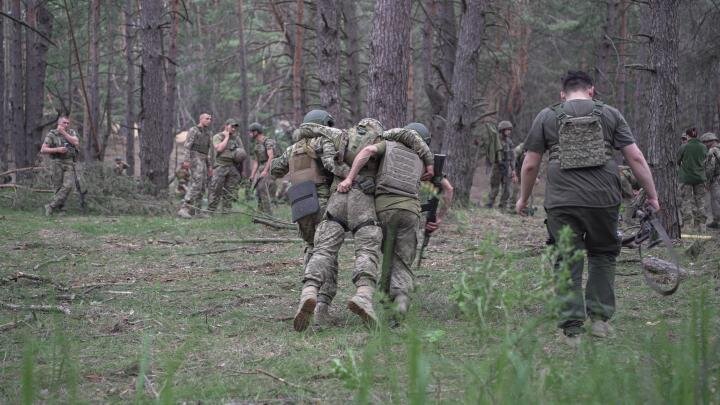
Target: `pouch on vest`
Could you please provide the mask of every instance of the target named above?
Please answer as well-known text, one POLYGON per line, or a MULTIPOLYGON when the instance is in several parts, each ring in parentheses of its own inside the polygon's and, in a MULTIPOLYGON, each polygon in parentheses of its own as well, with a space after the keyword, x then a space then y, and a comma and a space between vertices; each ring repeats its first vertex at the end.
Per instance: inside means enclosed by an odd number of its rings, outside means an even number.
POLYGON ((287 194, 291 204, 292 222, 294 222, 309 215, 315 215, 320 209, 320 205, 317 193, 317 188, 314 182, 310 181, 305 181, 300 183, 295 184, 288 189, 287 194))
POLYGON ((310 145, 303 145, 297 144, 293 147, 291 156, 288 163, 289 168, 290 182, 293 184, 298 184, 307 181, 311 181, 315 184, 322 184, 327 182, 327 178, 323 174, 317 161, 317 157, 310 145))
POLYGON ((391 194, 404 196, 414 198, 418 198, 421 177, 423 172, 423 163, 415 152, 401 144, 390 141, 386 141, 386 150, 381 163, 376 180, 376 194, 391 194))
POLYGON ((605 139, 601 120, 602 110, 602 103, 596 102, 591 114, 586 116, 574 117, 568 115, 563 111, 561 104, 553 109, 557 115, 559 141, 557 149, 557 156, 560 162, 561 169, 574 169, 595 167, 605 165, 610 157, 609 144, 605 139))

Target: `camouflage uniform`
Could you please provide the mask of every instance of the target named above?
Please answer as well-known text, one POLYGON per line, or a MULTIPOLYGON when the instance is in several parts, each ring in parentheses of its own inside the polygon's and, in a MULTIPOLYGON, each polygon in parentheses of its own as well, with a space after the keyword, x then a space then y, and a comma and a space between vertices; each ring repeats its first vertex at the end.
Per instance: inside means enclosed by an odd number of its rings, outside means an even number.
POLYGON ((705 168, 707 179, 707 183, 711 199, 711 210, 713 218, 711 223, 707 226, 714 228, 720 227, 720 146, 717 145, 709 149, 705 164, 705 168))
MULTIPOLYGON (((48 132, 43 143, 52 148, 65 147, 69 150, 64 154, 55 153, 50 155, 51 162, 50 166, 52 175, 51 176, 53 187, 55 192, 53 197, 48 205, 51 211, 61 209, 64 205, 69 194, 75 186, 75 176, 77 176, 75 161, 78 152, 74 146, 68 143, 64 136, 58 130, 54 129, 48 132)), ((78 137, 77 133, 73 130, 66 131, 74 137, 78 137)))
MULTIPOLYGON (((294 149, 305 149, 310 151, 309 155, 320 161, 321 172, 320 176, 325 177, 326 181, 317 181, 316 185, 320 209, 315 215, 310 215, 297 220, 298 230, 302 238, 306 242, 304 261, 304 267, 308 264, 314 252, 314 241, 317 228, 324 216, 331 193, 330 183, 335 175, 343 179, 349 171, 348 165, 343 162, 339 163, 334 160, 337 152, 334 144, 328 139, 324 137, 302 139, 288 147, 280 157, 273 159, 270 173, 275 177, 282 177, 288 174, 290 170, 290 161, 294 149)), ((337 256, 332 261, 330 271, 327 272, 327 276, 323 281, 318 293, 318 302, 330 305, 337 292, 337 282, 336 278, 338 270, 337 256)))
POLYGON ((621 189, 624 209, 622 218, 625 223, 633 223, 633 215, 638 207, 633 202, 637 193, 641 188, 637 180, 633 174, 629 166, 619 165, 621 189))
MULTIPOLYGON (((271 200, 271 190, 274 190, 274 180, 269 176, 265 176, 257 181, 255 188, 256 195, 258 199, 259 210, 272 215, 271 200)), ((276 141, 265 136, 264 142, 255 142, 254 153, 255 160, 258 162, 258 168, 256 172, 256 176, 259 176, 264 170, 266 164, 268 164, 268 150, 275 150, 276 141)))
MULTIPOLYGON (((526 153, 524 146, 524 142, 522 142, 516 146, 514 150, 514 155, 515 159, 514 164, 515 171, 517 178, 517 182, 513 184, 513 190, 511 200, 511 204, 513 204, 518 200, 519 196, 521 180, 521 170, 522 166, 526 153)), ((528 204, 528 208, 533 210, 533 199, 531 195, 528 204)))
POLYGON ((214 135, 212 141, 213 147, 212 151, 214 163, 213 174, 209 187, 208 198, 208 211, 215 211, 222 200, 222 209, 229 210, 232 206, 232 202, 237 199, 237 195, 241 179, 241 174, 238 169, 234 158, 236 154, 245 154, 244 147, 240 138, 237 134, 231 134, 225 149, 221 152, 215 152, 214 146, 220 144, 224 139, 225 133, 221 132, 214 135))
POLYGON ((512 185, 512 175, 514 168, 515 161, 514 146, 512 141, 509 137, 501 136, 500 147, 496 150, 495 157, 493 164, 490 182, 491 190, 488 196, 487 207, 492 207, 499 192, 502 186, 502 192, 498 206, 498 208, 506 208, 512 185))
POLYGON ((175 173, 175 193, 180 196, 184 198, 190 178, 190 174, 188 170, 181 167, 175 173))
POLYGON ((681 185, 681 194, 682 204, 681 208, 683 215, 683 224, 690 224, 690 220, 694 221, 694 226, 700 228, 705 226, 706 219, 705 208, 706 178, 704 166, 707 154, 707 148, 696 138, 690 138, 686 144, 682 145, 678 154, 678 158, 677 162, 679 166, 678 174, 681 185))
POLYGON ((208 169, 211 165, 210 156, 211 140, 211 136, 209 127, 194 126, 188 132, 186 140, 184 145, 185 149, 184 161, 190 162, 190 182, 181 207, 190 210, 194 207, 201 209, 203 193, 207 187, 208 179, 208 169))

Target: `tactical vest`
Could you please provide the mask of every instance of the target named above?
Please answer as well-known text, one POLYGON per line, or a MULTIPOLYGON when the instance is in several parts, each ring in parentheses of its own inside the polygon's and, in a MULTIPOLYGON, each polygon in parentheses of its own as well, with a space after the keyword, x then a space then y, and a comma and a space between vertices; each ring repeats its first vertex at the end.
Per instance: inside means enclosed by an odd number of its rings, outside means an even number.
MULTIPOLYGON (((351 128, 347 133, 347 143, 344 149, 343 160, 346 163, 351 166, 358 153, 365 147, 375 143, 379 138, 373 134, 359 134, 356 128, 351 128)), ((374 176, 378 168, 378 163, 376 159, 370 159, 360 172, 362 174, 367 175, 369 174, 374 176)))
POLYGON ((318 158, 316 153, 308 141, 303 142, 299 142, 293 145, 291 155, 288 162, 290 181, 293 185, 306 181, 311 181, 316 184, 326 184, 328 180, 323 171, 318 163, 318 158))
POLYGON ((216 162, 221 165, 231 165, 235 163, 235 151, 242 148, 236 136, 235 135, 231 135, 226 147, 225 150, 216 156, 216 162))
POLYGON ((211 146, 211 137, 207 130, 198 126, 191 128, 191 130, 196 130, 197 132, 190 149, 193 151, 200 153, 204 155, 207 155, 211 146))
POLYGON ((599 101, 594 101, 593 111, 589 115, 577 117, 570 116, 563 111, 563 103, 551 107, 556 116, 559 139, 558 143, 550 148, 550 159, 559 159, 561 169, 573 169, 597 167, 605 165, 612 157, 613 151, 610 141, 605 139, 602 123, 602 115, 603 103, 599 101))
MULTIPOLYGON (((56 153, 50 154, 50 158, 55 160, 70 161, 74 161, 78 154, 77 148, 66 140, 65 137, 56 130, 50 130, 47 134, 51 136, 52 142, 51 147, 65 147, 68 151, 65 153, 56 153)), ((74 134, 71 131, 70 134, 74 134)))
POLYGON ((410 149, 399 143, 390 141, 386 141, 386 149, 385 154, 381 162, 376 179, 376 194, 391 194, 415 198, 419 198, 420 179, 423 172, 423 164, 419 157, 410 149))
POLYGON ((264 142, 256 142, 254 148, 254 153, 257 161, 261 164, 263 164, 268 161, 269 156, 268 156, 266 143, 268 142, 269 138, 265 138, 264 142))

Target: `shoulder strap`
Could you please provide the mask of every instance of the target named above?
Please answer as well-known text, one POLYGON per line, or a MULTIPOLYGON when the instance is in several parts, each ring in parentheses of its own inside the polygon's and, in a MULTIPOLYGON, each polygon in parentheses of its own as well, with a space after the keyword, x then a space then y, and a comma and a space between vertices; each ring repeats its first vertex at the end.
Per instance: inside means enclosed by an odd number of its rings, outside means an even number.
POLYGON ((604 103, 602 101, 593 99, 594 103, 592 115, 602 116, 602 112, 604 107, 604 103))
POLYGON ((568 117, 568 115, 564 112, 563 105, 564 103, 561 102, 554 105, 549 108, 555 112, 556 116, 556 120, 560 121, 568 117))

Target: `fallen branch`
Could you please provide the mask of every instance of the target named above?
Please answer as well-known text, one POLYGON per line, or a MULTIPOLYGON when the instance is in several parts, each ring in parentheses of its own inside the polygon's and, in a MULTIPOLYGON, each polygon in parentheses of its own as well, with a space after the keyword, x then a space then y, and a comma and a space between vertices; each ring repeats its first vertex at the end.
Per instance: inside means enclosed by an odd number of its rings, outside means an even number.
POLYGON ((41 166, 33 166, 35 167, 30 167, 15 169, 10 170, 0 173, 0 177, 10 174, 21 172, 33 170, 46 170, 46 168, 41 166))
POLYGON ((62 313, 68 316, 70 313, 70 309, 57 305, 22 305, 0 302, 0 307, 16 311, 22 310, 26 310, 40 312, 62 313))
POLYGON ((46 265, 54 263, 58 263, 64 260, 67 256, 68 255, 64 255, 59 258, 55 259, 54 259, 44 262, 38 264, 33 267, 33 270, 36 271, 41 267, 46 265))
POLYGON ((195 252, 185 254, 185 256, 194 256, 210 254, 222 253, 235 251, 240 250, 245 248, 242 247, 238 247, 236 248, 232 248, 216 250, 213 251, 195 252))
POLYGON ((647 257, 642 259, 642 264, 643 268, 652 273, 662 275, 675 275, 676 271, 678 276, 682 279, 687 278, 689 274, 688 270, 678 266, 674 263, 661 259, 654 257, 647 257))
POLYGON ((304 240, 300 238, 254 238, 249 239, 232 239, 216 240, 212 243, 227 243, 250 244, 255 244, 278 243, 285 243, 304 242, 304 240))
POLYGON ((6 284, 12 281, 17 281, 20 279, 26 279, 41 283, 48 283, 53 285, 56 289, 67 292, 68 288, 60 284, 58 284, 47 278, 29 273, 17 272, 14 274, 0 279, 0 285, 6 284))
POLYGON ((292 225, 288 225, 284 223, 274 221, 263 218, 256 217, 252 217, 252 222, 262 224, 271 227, 275 229, 296 229, 296 226, 292 225))
POLYGON ((304 390, 312 393, 316 393, 316 391, 304 386, 290 382, 286 380, 285 379, 274 375, 262 369, 256 368, 255 371, 260 374, 267 376, 275 380, 283 383, 294 388, 304 390))
POLYGON ((25 186, 19 185, 12 183, 8 184, 0 184, 0 189, 3 188, 11 188, 16 189, 20 188, 22 189, 26 189, 33 192, 46 193, 52 193, 56 192, 54 190, 44 189, 35 189, 25 186))

